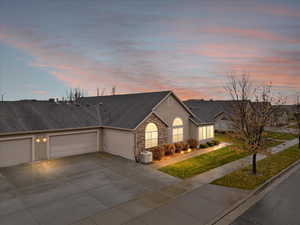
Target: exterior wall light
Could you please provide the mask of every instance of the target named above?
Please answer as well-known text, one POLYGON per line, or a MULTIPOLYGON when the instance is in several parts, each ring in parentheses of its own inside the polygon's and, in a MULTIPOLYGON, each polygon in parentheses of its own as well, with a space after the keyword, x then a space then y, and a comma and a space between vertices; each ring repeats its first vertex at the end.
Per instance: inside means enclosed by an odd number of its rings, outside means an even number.
POLYGON ((193 150, 190 148, 189 147, 188 152, 191 152, 193 150))
POLYGON ((43 138, 43 141, 44 143, 47 142, 47 138, 43 138))
POLYGON ((179 152, 182 154, 184 154, 184 151, 179 152))
POLYGON ((40 143, 40 139, 38 137, 36 140, 37 143, 40 143))

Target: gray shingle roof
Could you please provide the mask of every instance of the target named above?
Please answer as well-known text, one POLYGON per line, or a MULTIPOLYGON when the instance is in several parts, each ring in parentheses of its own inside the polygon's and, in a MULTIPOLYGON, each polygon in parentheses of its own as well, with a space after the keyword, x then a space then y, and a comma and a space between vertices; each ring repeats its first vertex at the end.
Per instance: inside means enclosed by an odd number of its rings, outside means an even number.
POLYGON ((110 96, 88 97, 81 98, 79 105, 62 103, 58 104, 45 101, 21 101, 0 103, 0 134, 8 133, 32 131, 53 130, 90 127, 99 126, 106 126, 129 129, 133 129, 151 113, 153 108, 164 98, 172 92, 169 91, 161 91, 163 92, 158 92, 118 95, 110 96))
POLYGON ((214 121, 216 116, 221 113, 223 113, 227 114, 231 113, 232 105, 233 103, 234 105, 234 101, 221 100, 219 101, 210 100, 208 101, 191 99, 193 100, 190 100, 184 101, 184 104, 188 106, 193 113, 202 121, 209 123, 214 121))
POLYGON ((73 104, 59 104, 46 102, 30 101, 25 101, 23 102, 10 102, 0 103, 0 133, 10 133, 14 132, 47 130, 51 130, 73 128, 87 127, 94 126, 98 126, 101 124, 101 120, 98 116, 96 107, 91 106, 89 107, 81 106, 79 107, 73 104))
POLYGON ((118 127, 121 128, 134 129, 141 122, 151 113, 153 108, 169 94, 172 92, 170 91, 163 91, 161 92, 151 92, 147 93, 127 94, 121 95, 103 96, 89 97, 85 97, 81 99, 81 103, 86 104, 92 104, 90 105, 100 104, 102 122, 104 126, 118 127))

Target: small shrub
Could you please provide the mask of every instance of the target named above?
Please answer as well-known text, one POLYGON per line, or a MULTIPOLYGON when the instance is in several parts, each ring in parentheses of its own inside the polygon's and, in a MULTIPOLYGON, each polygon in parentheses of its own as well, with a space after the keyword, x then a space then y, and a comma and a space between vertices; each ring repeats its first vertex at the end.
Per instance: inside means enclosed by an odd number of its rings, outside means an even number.
POLYGON ((210 141, 214 143, 214 145, 219 145, 220 143, 220 141, 216 140, 214 140, 210 141))
POLYGON ((166 144, 163 146, 165 153, 165 155, 171 155, 175 153, 176 149, 175 145, 173 144, 166 144))
POLYGON ((215 145, 216 144, 212 141, 208 141, 210 142, 207 142, 207 145, 210 147, 215 145))
POLYGON ((181 142, 178 142, 174 144, 175 146, 175 150, 176 148, 175 152, 180 152, 183 148, 183 144, 185 143, 181 142))
POLYGON ((199 141, 195 139, 189 139, 187 142, 191 149, 192 148, 197 148, 199 144, 199 141))
POLYGON ((153 152, 152 153, 153 155, 153 159, 156 160, 161 160, 161 158, 165 155, 164 148, 157 146, 158 147, 154 147, 146 150, 153 152))
POLYGON ((169 147, 169 153, 170 151, 172 155, 173 154, 176 152, 176 148, 174 144, 170 144, 169 147))
POLYGON ((203 149, 204 148, 210 147, 206 144, 200 144, 200 146, 199 147, 203 149))
POLYGON ((184 142, 183 141, 182 149, 183 151, 187 151, 189 148, 189 144, 184 142))

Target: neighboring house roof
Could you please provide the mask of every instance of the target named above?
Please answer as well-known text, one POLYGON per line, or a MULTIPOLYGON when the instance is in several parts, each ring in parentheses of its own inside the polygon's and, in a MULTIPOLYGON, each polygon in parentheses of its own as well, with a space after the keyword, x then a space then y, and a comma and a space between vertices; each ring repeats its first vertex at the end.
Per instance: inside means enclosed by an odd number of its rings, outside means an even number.
POLYGON ((194 99, 185 101, 184 100, 184 104, 188 106, 193 113, 202 121, 207 122, 209 123, 214 121, 217 116, 221 114, 229 115, 232 111, 232 106, 235 102, 236 101, 216 100, 218 101, 211 100, 205 101, 207 100, 199 100, 194 99))
POLYGON ((278 107, 280 111, 286 112, 289 116, 293 116, 297 111, 297 105, 278 105, 280 106, 276 106, 274 107, 278 107))
POLYGON ((7 133, 31 131, 35 131, 52 130, 73 128, 97 126, 101 125, 101 119, 99 116, 97 107, 92 106, 88 107, 84 106, 80 106, 73 104, 59 104, 47 102, 33 101, 21 101, 17 102, 10 102, 0 103, 0 133, 7 133))

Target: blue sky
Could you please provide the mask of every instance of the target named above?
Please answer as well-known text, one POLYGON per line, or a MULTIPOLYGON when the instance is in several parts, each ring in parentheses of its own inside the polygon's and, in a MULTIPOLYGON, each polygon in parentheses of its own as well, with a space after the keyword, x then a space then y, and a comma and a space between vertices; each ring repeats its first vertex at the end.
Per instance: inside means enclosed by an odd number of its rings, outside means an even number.
POLYGON ((248 73, 254 81, 261 83, 271 81, 276 91, 288 96, 291 103, 300 89, 300 1, 257 1, 189 0, 185 1, 173 0, 118 0, 106 1, 92 0, 82 1, 60 0, 28 0, 24 1, 8 0, 0 0, 0 93, 5 93, 5 99, 10 100, 29 98, 45 99, 64 96, 67 88, 80 87, 86 89, 90 95, 95 95, 98 88, 108 94, 114 85, 117 89, 117 93, 138 92, 142 91, 173 90, 182 98, 210 98, 219 99, 226 98, 223 88, 225 77, 230 73, 248 73))

